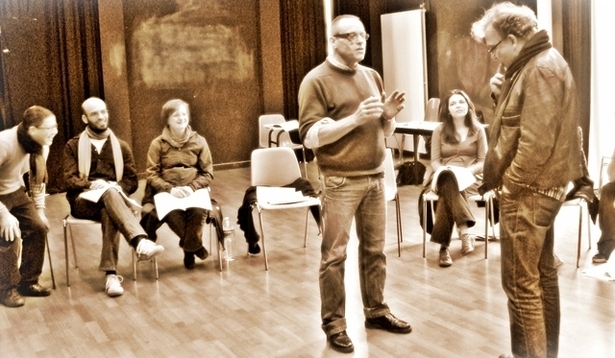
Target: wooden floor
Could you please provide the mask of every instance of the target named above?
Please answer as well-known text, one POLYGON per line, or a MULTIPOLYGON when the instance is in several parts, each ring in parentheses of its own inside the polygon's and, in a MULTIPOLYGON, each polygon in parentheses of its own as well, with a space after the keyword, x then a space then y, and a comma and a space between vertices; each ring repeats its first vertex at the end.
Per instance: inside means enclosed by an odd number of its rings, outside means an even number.
MULTIPOLYGON (((75 230, 80 269, 71 267, 71 287, 66 286, 64 249, 61 220, 69 211, 63 194, 48 196, 48 213, 53 225, 49 238, 57 289, 48 298, 28 298, 24 307, 15 309, 0 306, 0 357, 330 357, 347 356, 331 350, 320 327, 320 303, 318 277, 320 250, 316 227, 311 220, 308 247, 302 248, 303 211, 265 212, 265 223, 268 235, 269 271, 264 271, 263 255, 249 257, 243 254, 219 271, 215 252, 205 261, 198 261, 195 271, 185 271, 176 238, 163 226, 159 242, 167 248, 159 258, 160 279, 156 281, 149 263, 140 263, 138 281, 133 281, 130 252, 126 243, 121 243, 119 272, 124 276, 125 295, 110 299, 104 292, 104 275, 97 270, 100 252, 100 230, 75 230)), ((401 258, 397 256, 394 205, 389 203, 387 242, 388 272, 385 296, 394 314, 412 323, 413 331, 410 335, 397 335, 364 328, 356 265, 356 237, 351 240, 346 273, 348 332, 356 347, 354 357, 495 357, 509 350, 508 316, 505 297, 500 284, 500 248, 497 242, 491 244, 488 261, 483 258, 483 243, 478 243, 475 252, 463 258, 459 253, 460 241, 454 240, 452 247, 453 266, 445 269, 437 267, 437 245, 428 243, 427 258, 422 259, 422 238, 417 216, 418 186, 400 187, 403 216, 404 239, 401 258)), ((562 313, 560 358, 615 357, 615 284, 583 275, 583 270, 594 266, 591 259, 599 233, 595 226, 592 233, 594 248, 587 252, 587 231, 585 226, 581 269, 575 269, 578 211, 565 207, 558 217, 556 225, 556 252, 565 263, 560 269, 561 307, 562 313)), ((221 203, 225 215, 234 219, 249 182, 249 168, 217 171, 211 195, 221 203)), ((50 270, 46 261, 40 283, 51 286, 50 270)), ((247 250, 242 231, 237 230, 237 252, 247 250)), ((473 231, 481 233, 483 222, 479 221, 473 231)), ((482 209, 476 208, 477 218, 482 218, 482 209)))

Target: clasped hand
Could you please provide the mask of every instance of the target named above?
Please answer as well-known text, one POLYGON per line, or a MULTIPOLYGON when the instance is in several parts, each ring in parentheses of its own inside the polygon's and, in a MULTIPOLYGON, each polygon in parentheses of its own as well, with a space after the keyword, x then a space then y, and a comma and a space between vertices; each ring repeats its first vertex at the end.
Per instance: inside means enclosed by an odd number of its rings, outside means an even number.
POLYGON ((368 98, 361 103, 356 113, 356 117, 360 124, 368 121, 378 119, 382 117, 389 120, 396 116, 404 107, 405 97, 405 92, 401 92, 396 89, 391 95, 386 98, 383 104, 379 98, 373 96, 368 98))
POLYGON ((178 198, 182 198, 190 196, 193 192, 193 190, 188 186, 183 186, 179 187, 173 187, 170 192, 170 194, 178 198))

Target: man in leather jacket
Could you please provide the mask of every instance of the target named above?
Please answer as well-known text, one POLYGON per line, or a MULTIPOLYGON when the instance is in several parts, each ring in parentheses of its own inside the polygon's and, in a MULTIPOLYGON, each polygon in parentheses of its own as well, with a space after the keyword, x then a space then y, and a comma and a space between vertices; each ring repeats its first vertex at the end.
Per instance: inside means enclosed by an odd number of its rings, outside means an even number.
POLYGON ((537 29, 537 17, 531 9, 507 2, 495 4, 472 27, 472 37, 486 45, 492 58, 500 63, 499 71, 489 80, 496 105, 488 152, 485 159, 483 192, 494 189, 500 192, 501 271, 503 288, 508 298, 512 352, 515 357, 556 357, 558 352, 560 316, 558 278, 553 255, 554 236, 553 223, 564 199, 567 184, 582 176, 577 131, 579 113, 576 86, 567 63, 552 46, 547 31, 537 29))

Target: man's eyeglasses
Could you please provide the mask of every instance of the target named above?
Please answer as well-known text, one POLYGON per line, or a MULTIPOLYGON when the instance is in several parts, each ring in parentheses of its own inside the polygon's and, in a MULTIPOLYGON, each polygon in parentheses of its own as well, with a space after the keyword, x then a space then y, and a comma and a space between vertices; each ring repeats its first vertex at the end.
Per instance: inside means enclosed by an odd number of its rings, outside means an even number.
POLYGON ((46 127, 35 127, 41 130, 48 131, 53 131, 58 129, 58 128, 57 124, 56 126, 46 127))
POLYGON ((369 34, 364 32, 360 33, 352 32, 348 33, 332 35, 334 36, 332 37, 343 38, 351 42, 353 42, 359 37, 364 40, 368 40, 370 35, 369 34))
POLYGON ((507 38, 504 38, 502 39, 497 43, 493 46, 490 47, 487 52, 490 54, 507 38))

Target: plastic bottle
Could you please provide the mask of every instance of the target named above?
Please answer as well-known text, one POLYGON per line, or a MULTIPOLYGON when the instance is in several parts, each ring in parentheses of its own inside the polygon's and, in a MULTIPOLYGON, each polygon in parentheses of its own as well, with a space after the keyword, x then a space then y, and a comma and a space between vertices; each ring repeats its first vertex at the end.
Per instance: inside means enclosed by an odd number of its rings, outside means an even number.
POLYGON ((235 228, 231 224, 229 217, 224 217, 223 222, 224 240, 225 250, 225 254, 224 259, 227 261, 231 261, 235 260, 234 251, 234 246, 235 228))

